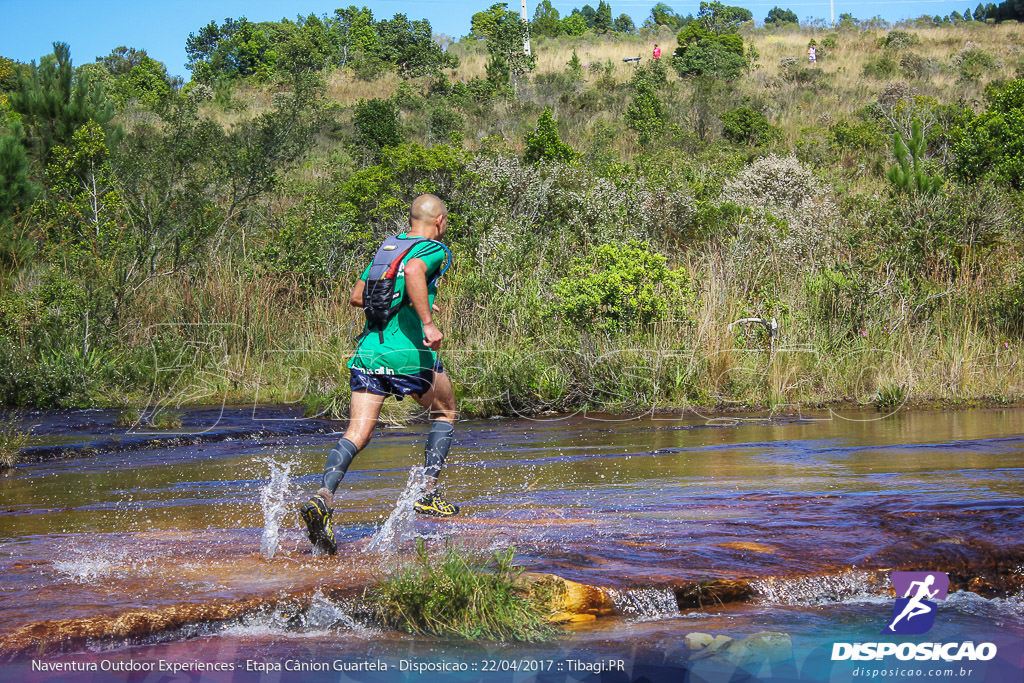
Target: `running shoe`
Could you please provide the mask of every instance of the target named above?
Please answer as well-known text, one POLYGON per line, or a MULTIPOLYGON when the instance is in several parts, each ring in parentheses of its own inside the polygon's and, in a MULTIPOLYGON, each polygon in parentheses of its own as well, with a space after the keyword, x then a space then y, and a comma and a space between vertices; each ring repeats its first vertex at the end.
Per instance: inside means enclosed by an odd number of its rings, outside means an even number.
POLYGON ((414 508, 415 512, 422 514, 445 517, 453 516, 459 512, 459 507, 446 501, 438 491, 433 491, 414 503, 414 508))
POLYGON ((333 512, 327 505, 323 497, 318 493, 300 507, 300 514, 306 525, 308 537, 315 550, 322 554, 334 555, 337 549, 331 519, 333 512))

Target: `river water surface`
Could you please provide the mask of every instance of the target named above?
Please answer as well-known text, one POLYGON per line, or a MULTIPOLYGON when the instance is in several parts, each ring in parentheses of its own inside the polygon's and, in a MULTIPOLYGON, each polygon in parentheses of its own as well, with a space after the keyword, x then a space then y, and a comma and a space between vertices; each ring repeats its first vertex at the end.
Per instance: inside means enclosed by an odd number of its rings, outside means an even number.
MULTIPOLYGON (((939 603, 933 630, 910 640, 994 642, 1000 655, 961 680, 1020 681, 1024 665, 1024 410, 900 413, 880 419, 875 413, 715 420, 692 417, 626 420, 592 417, 460 422, 444 479, 447 497, 463 507, 454 520, 414 518, 402 505, 411 467, 421 463, 426 425, 382 429, 343 480, 334 520, 340 553, 334 557, 312 557, 295 508, 315 488, 338 423, 301 419, 288 408, 189 411, 179 434, 146 434, 113 427, 113 414, 101 410, 28 415, 36 440, 21 463, 0 480, 0 679, 67 680, 40 670, 39 663, 230 662, 256 672, 208 674, 219 681, 260 679, 259 665, 381 661, 393 672, 351 680, 640 680, 814 680, 859 680, 858 662, 831 662, 834 642, 879 641, 892 612, 891 570, 941 571, 950 575, 950 596, 939 603), (611 614, 567 627, 567 636, 549 645, 466 645, 381 631, 358 619, 357 596, 410 554, 415 537, 486 551, 515 545, 518 565, 609 590, 615 605, 611 614), (792 657, 743 665, 720 657, 695 657, 683 638, 694 631, 739 638, 766 631, 784 634, 792 641, 792 657), (401 660, 408 666, 468 666, 459 674, 399 672, 401 660), (596 674, 599 663, 621 661, 627 669, 596 674)), ((95 673, 90 680, 172 680, 171 674, 95 673)), ((349 674, 320 672, 293 680, 344 680, 349 674)), ((287 672, 270 672, 265 680, 292 680, 287 672)), ((885 680, 917 680, 912 672, 885 680)))

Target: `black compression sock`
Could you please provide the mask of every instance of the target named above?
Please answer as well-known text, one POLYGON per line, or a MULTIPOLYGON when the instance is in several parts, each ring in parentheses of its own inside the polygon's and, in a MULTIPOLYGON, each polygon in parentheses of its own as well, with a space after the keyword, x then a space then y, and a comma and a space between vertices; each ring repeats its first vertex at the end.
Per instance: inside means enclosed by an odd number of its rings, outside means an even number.
POLYGON ((434 421, 428 437, 424 455, 425 474, 430 477, 437 478, 445 462, 451 443, 454 426, 451 422, 434 421))
POLYGON ((343 437, 329 453, 325 467, 322 482, 323 487, 334 494, 340 482, 343 478, 353 458, 359 450, 354 443, 343 437))

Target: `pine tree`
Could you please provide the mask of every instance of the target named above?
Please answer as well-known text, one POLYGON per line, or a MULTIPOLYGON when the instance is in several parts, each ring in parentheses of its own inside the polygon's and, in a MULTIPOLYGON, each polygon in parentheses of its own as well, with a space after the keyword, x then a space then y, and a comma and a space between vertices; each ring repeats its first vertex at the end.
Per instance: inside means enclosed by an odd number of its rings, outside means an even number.
POLYGON ((923 167, 923 161, 926 145, 923 137, 921 121, 915 118, 911 126, 911 134, 909 142, 904 140, 898 131, 893 133, 893 149, 898 165, 889 169, 888 176, 891 182, 900 190, 909 193, 934 194, 943 184, 942 178, 936 175, 928 174, 923 167))
POLYGON ((27 204, 32 194, 32 186, 28 178, 29 163, 23 143, 23 135, 20 123, 15 120, 10 125, 10 130, 0 136, 0 222, 18 208, 27 204))
POLYGON ((594 20, 594 28, 599 33, 608 33, 612 28, 613 22, 610 5, 604 0, 600 0, 594 20))
POLYGON ((69 144, 74 133, 90 119, 105 127, 114 116, 114 107, 104 96, 102 85, 86 75, 75 77, 68 45, 63 43, 53 43, 54 53, 40 60, 40 65, 31 64, 27 75, 19 75, 19 88, 9 95, 10 107, 22 116, 30 134, 30 139, 38 148, 40 159, 48 161, 51 149, 56 145, 69 144))

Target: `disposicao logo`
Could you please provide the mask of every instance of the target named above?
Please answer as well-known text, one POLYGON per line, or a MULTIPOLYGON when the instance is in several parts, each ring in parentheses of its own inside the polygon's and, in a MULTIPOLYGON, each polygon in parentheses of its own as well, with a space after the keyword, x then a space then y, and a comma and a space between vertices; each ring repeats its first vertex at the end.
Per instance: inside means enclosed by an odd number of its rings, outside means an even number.
POLYGON ((894 607, 891 621, 882 632, 886 634, 916 635, 925 633, 933 627, 937 607, 934 600, 946 600, 950 580, 944 572, 893 572, 890 577, 897 596, 894 607))
MULTIPOLYGON (((880 633, 888 635, 918 635, 926 633, 933 627, 937 610, 936 600, 946 600, 950 578, 943 572, 893 572, 891 578, 897 597, 887 627, 880 633)), ((893 655, 899 660, 936 661, 989 661, 997 655, 996 645, 988 642, 976 644, 972 641, 939 643, 935 642, 881 642, 833 643, 832 661, 849 660, 880 660, 893 655)))

